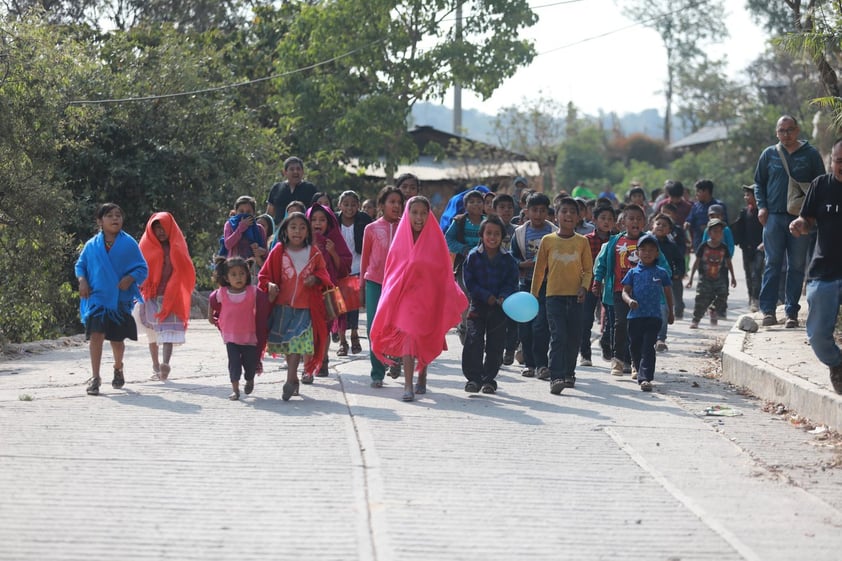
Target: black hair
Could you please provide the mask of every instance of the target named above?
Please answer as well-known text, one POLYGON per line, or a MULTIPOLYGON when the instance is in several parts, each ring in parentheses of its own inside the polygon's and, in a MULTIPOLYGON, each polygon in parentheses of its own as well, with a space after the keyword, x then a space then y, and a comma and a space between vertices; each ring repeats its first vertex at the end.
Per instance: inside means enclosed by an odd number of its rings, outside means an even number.
POLYGON ((665 220, 669 223, 671 230, 675 225, 673 219, 669 216, 663 213, 658 213, 652 218, 652 222, 653 224, 657 222, 659 220, 665 220))
POLYGON ((295 156, 291 156, 284 161, 284 170, 288 169, 290 165, 298 163, 302 168, 304 167, 304 163, 303 162, 300 158, 295 156))
POLYGON ((236 199, 235 204, 233 208, 236 212, 236 210, 239 206, 243 204, 247 204, 251 205, 252 209, 252 213, 256 213, 257 206, 255 198, 247 195, 243 195, 236 199))
POLYGON ((606 197, 601 197, 597 199, 596 204, 598 206, 612 206, 613 208, 612 200, 606 197))
POLYGON ((544 193, 539 192, 530 194, 526 202, 527 208, 531 208, 537 206, 545 206, 549 209, 551 205, 550 200, 544 193))
POLYGON ((302 213, 306 211, 306 206, 303 202, 296 200, 294 200, 289 203, 285 209, 285 211, 288 215, 290 213, 289 211, 290 207, 295 206, 300 206, 302 210, 301 211, 302 213))
POLYGON ((478 198, 484 202, 485 195, 483 192, 475 189, 469 191, 463 195, 462 199, 466 204, 469 198, 478 198))
POLYGON ((508 203, 514 205, 514 199, 511 195, 503 193, 505 194, 500 194, 496 195, 494 199, 492 204, 494 209, 497 209, 500 204, 508 203))
POLYGON ((676 205, 672 203, 667 203, 662 206, 662 211, 665 210, 673 212, 677 212, 678 209, 676 205))
POLYGON ((307 229, 307 236, 305 241, 305 245, 310 245, 312 242, 312 228, 308 219, 303 213, 297 212, 293 212, 286 216, 279 227, 277 236, 279 242, 285 245, 290 241, 287 234, 288 227, 290 222, 295 219, 300 219, 305 222, 307 229))
POLYGON ((400 175, 395 179, 395 186, 400 189, 401 184, 408 180, 415 180, 418 192, 420 192, 421 188, 421 183, 419 178, 415 174, 409 173, 404 173, 400 175))
POLYGON ((645 212, 641 206, 631 203, 628 204, 626 204, 623 208, 623 212, 627 214, 628 214, 628 211, 635 211, 640 213, 644 218, 645 220, 645 212))
POLYGON ((842 144, 842 137, 840 137, 835 140, 832 146, 832 148, 835 148, 837 145, 842 144))
POLYGON ((226 287, 230 286, 227 277, 230 270, 234 268, 240 267, 244 269, 246 274, 247 285, 251 284, 251 277, 250 268, 248 262, 241 257, 231 257, 227 259, 219 259, 216 264, 215 273, 215 277, 217 284, 221 287, 226 287))
POLYGON ((308 224, 311 219, 314 213, 320 213, 324 214, 327 224, 327 228, 324 233, 330 232, 332 225, 328 211, 324 206, 318 204, 314 204, 309 211, 308 224))
POLYGON ((682 182, 678 181, 669 180, 665 182, 665 189, 668 196, 673 197, 683 197, 684 193, 684 187, 682 182))
POLYGON ((311 199, 310 203, 310 207, 318 203, 319 198, 326 197, 328 200, 328 207, 332 209, 333 207, 333 203, 332 199, 328 193, 324 192, 316 192, 311 199))
POLYGON ((123 217, 125 217, 125 214, 121 207, 115 203, 109 202, 101 205, 98 209, 96 213, 96 219, 100 220, 107 214, 113 210, 118 210, 123 217))
POLYGON ((402 191, 396 187, 392 185, 387 185, 382 188, 378 194, 376 202, 376 206, 380 207, 385 205, 385 203, 388 198, 392 193, 396 193, 400 196, 401 204, 402 208, 405 202, 405 197, 402 191))
POLYGON ((344 199, 351 198, 355 200, 359 205, 360 201, 359 195, 355 191, 351 190, 346 190, 341 193, 339 197, 339 204, 341 205, 344 199))
POLYGON ((593 212, 593 220, 596 221, 598 217, 602 214, 606 212, 610 213, 616 221, 616 214, 612 206, 597 206, 593 212))
POLYGON ((633 187, 629 192, 629 198, 630 198, 635 195, 640 195, 644 197, 645 200, 646 194, 642 187, 633 187))
POLYGON ((577 215, 581 214, 579 204, 574 198, 567 196, 559 198, 555 206, 555 210, 560 211, 562 206, 570 206, 576 209, 577 215))
POLYGON ((699 179, 695 184, 695 190, 701 190, 706 191, 712 194, 714 189, 714 184, 711 180, 707 179, 699 179))
MULTIPOLYGON (((431 204, 428 198, 421 195, 417 195, 412 197, 407 201, 409 206, 416 203, 421 203, 425 205, 428 211, 431 211, 431 204)), ((407 212, 409 209, 407 207, 407 212)))
POLYGON ((506 231, 505 225, 499 217, 493 215, 489 216, 482 220, 479 230, 479 236, 481 240, 486 229, 488 224, 500 226, 501 231, 501 235, 505 237, 506 231))

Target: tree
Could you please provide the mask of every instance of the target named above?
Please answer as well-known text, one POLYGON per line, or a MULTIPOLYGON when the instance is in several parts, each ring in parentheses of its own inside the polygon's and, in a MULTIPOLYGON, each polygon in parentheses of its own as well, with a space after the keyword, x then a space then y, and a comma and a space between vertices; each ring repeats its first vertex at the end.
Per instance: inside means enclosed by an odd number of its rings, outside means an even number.
POLYGON ((703 60, 696 64, 682 67, 677 72, 678 89, 682 92, 676 116, 681 119, 685 129, 694 132, 707 125, 731 125, 738 119, 741 108, 749 104, 748 92, 746 88, 727 78, 725 71, 725 61, 718 61, 703 60))
MULTIPOLYGON (((522 106, 509 106, 500 110, 494 120, 494 129, 499 145, 511 151, 523 154, 540 164, 545 183, 544 188, 548 191, 555 191, 558 186, 554 176, 560 145, 564 135, 565 123, 564 118, 565 110, 561 104, 551 99, 541 96, 536 99, 523 101, 522 106)), ((571 103, 566 112, 569 118, 571 103)), ((575 107, 573 113, 575 119, 575 107)))
POLYGON ((465 8, 462 39, 457 37, 453 6, 437 0, 337 0, 328 4, 299 2, 281 5, 274 14, 280 20, 295 20, 275 51, 276 72, 286 73, 275 81, 278 94, 270 99, 278 118, 278 132, 292 150, 310 159, 316 172, 323 174, 328 181, 339 181, 344 174, 341 164, 353 155, 364 165, 379 165, 383 157, 390 176, 399 162, 416 157, 416 149, 406 135, 406 125, 412 105, 419 100, 439 99, 455 83, 486 98, 507 78, 535 55, 530 41, 521 38, 523 28, 533 25, 537 19, 525 0, 492 0, 465 8))
POLYGON ((673 97, 676 93, 677 72, 680 67, 705 60, 704 43, 718 41, 727 36, 727 29, 723 21, 723 8, 721 0, 627 0, 624 4, 624 13, 634 20, 658 32, 665 47, 667 59, 667 77, 664 93, 665 100, 664 131, 664 142, 670 144, 673 97))
POLYGON ((585 127, 580 125, 578 133, 575 137, 566 139, 560 146, 558 158, 558 177, 560 185, 569 190, 578 182, 596 179, 601 180, 609 177, 609 161, 606 150, 606 140, 603 131, 598 127, 592 125, 585 127))

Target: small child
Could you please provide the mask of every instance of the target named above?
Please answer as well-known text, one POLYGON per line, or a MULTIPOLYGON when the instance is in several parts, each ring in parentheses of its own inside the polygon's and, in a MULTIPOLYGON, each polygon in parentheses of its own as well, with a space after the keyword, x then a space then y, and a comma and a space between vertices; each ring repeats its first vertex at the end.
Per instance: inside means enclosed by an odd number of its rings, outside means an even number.
MULTIPOLYGON (((695 272, 699 270, 699 284, 697 288, 693 317, 690 328, 697 329, 701 318, 712 303, 717 300, 727 306, 728 286, 728 272, 731 276, 731 287, 737 287, 731 257, 728 249, 722 242, 725 224, 719 219, 713 219, 708 223, 707 228, 709 239, 700 245, 686 287, 691 288, 695 272)), ((717 315, 715 311, 711 314, 711 325, 717 325, 717 315)))
MULTIPOLYGON (((610 326, 613 322, 613 308, 600 303, 600 299, 593 291, 590 286, 584 302, 582 338, 579 351, 581 356, 580 366, 592 366, 591 337, 597 306, 601 304, 601 315, 603 322, 600 344, 604 360, 611 361, 610 326)), ((610 239, 615 223, 615 214, 612 206, 600 206, 593 211, 595 230, 585 236, 590 246, 592 261, 595 262, 603 244, 610 239)))
POLYGON ((361 211, 369 215, 372 221, 376 220, 378 217, 377 205, 376 205, 374 200, 370 199, 365 199, 362 203, 361 211))
POLYGON ((634 268, 628 271, 622 280, 623 288, 622 297, 628 308, 628 341, 632 363, 633 371, 637 372, 637 379, 640 389, 645 392, 651 392, 656 360, 655 342, 661 327, 662 320, 661 316, 662 300, 666 299, 667 309, 667 323, 672 324, 674 320, 671 273, 656 264, 659 256, 659 246, 657 238, 649 233, 640 237, 637 243, 639 262, 634 268))
MULTIPOLYGON (((682 285, 686 270, 684 255, 684 248, 679 246, 671 240, 669 236, 673 229, 674 224, 671 218, 665 214, 659 213, 653 219, 653 228, 652 233, 658 241, 659 251, 666 259, 672 271, 671 279, 673 287, 682 285)), ((663 352, 669 350, 666 341, 669 322, 667 320, 670 311, 677 315, 674 307, 670 310, 667 303, 663 300, 661 317, 662 321, 655 346, 656 351, 663 352)), ((676 297, 673 292, 673 303, 676 297)))
POLYGON ((759 308, 759 298, 765 258, 763 248, 763 225, 759 222, 757 204, 754 193, 754 185, 743 185, 742 189, 746 206, 741 210, 737 219, 732 225, 735 243, 741 248, 742 257, 749 300, 750 312, 757 312, 759 308))
POLYGON ((573 199, 576 201, 579 211, 579 219, 574 232, 584 236, 595 231, 595 225, 590 221, 590 217, 588 215, 588 208, 584 199, 573 199))
MULTIPOLYGON (((504 235, 500 247, 507 252, 511 252, 512 239, 514 238, 515 226, 511 223, 515 213, 515 205, 514 198, 508 194, 500 194, 495 197, 493 202, 494 212, 500 219, 504 225, 504 235)), ((515 353, 519 342, 518 337, 518 324, 512 319, 506 316, 506 332, 505 345, 502 363, 504 365, 510 365, 514 363, 515 353)))
POLYGON ((148 265, 149 273, 147 278, 139 288, 144 299, 135 306, 136 314, 146 331, 153 368, 152 380, 166 381, 171 371, 170 361, 173 353, 173 346, 183 344, 189 319, 196 274, 183 233, 169 212, 160 212, 152 215, 147 223, 145 231, 139 243, 139 247, 148 265), (159 342, 162 346, 162 359, 159 363, 159 342))
POLYGON ((506 341, 507 317, 501 308, 503 300, 518 290, 518 262, 502 245, 505 232, 505 225, 498 216, 488 216, 480 226, 480 244, 469 252, 463 268, 464 281, 470 301, 467 319, 467 331, 462 356, 462 370, 468 381, 464 391, 474 393, 481 391, 490 395, 498 389, 496 379, 506 341))
POLYGON ((242 375, 245 380, 244 394, 248 395, 252 393, 259 360, 260 350, 266 345, 267 329, 270 307, 267 294, 251 284, 248 262, 238 257, 233 257, 219 263, 216 270, 216 278, 220 288, 210 293, 208 321, 220 330, 227 351, 229 376, 232 388, 229 400, 235 401, 240 398, 239 382, 242 375))
MULTIPOLYGON (((541 240, 544 236, 555 232, 557 228, 547 220, 550 203, 549 197, 542 193, 532 193, 526 201, 526 221, 516 228, 512 244, 512 254, 519 262, 520 277, 519 284, 519 291, 531 291, 535 261, 541 240)), ((548 366, 549 330, 547 323, 545 293, 543 286, 538 294, 539 312, 532 321, 519 324, 519 335, 523 352, 524 366, 521 375, 525 377, 533 377, 537 374, 540 379, 549 379, 550 375, 548 366)))
MULTIPOLYGON (((595 294, 601 294, 603 303, 614 307, 614 320, 612 340, 612 357, 611 375, 620 376, 632 372, 628 342, 628 306, 622 296, 622 280, 628 271, 637 266, 639 259, 637 248, 637 243, 645 223, 645 214, 643 209, 635 204, 626 205, 623 211, 625 230, 613 236, 603 246, 597 258, 594 270, 594 286, 595 294)), ((672 273, 670 268, 663 255, 658 253, 658 265, 672 273)))
POLYGON ((286 208, 284 218, 288 216, 294 212, 298 212, 304 214, 306 213, 307 208, 303 202, 295 200, 289 203, 286 208))
POLYGON ((493 202, 496 196, 495 192, 489 192, 484 194, 484 207, 483 214, 486 216, 497 215, 493 205, 493 202))
POLYGON ((106 339, 110 342, 114 357, 113 388, 119 389, 124 386, 123 358, 125 349, 124 339, 137 340, 137 327, 131 312, 133 301, 142 299, 138 286, 144 282, 148 274, 147 264, 135 240, 123 231, 124 214, 121 208, 113 203, 105 203, 98 209, 96 216, 99 233, 86 242, 75 265, 75 272, 79 285, 80 307, 80 318, 86 329, 93 376, 87 381, 86 393, 93 396, 98 396, 101 383, 100 372, 103 344, 106 339))
MULTIPOLYGON (((269 250, 274 246, 276 229, 274 220, 270 214, 262 214, 257 217, 256 222, 263 227, 267 235, 266 242, 267 255, 269 250)), ((262 257, 261 262, 265 259, 265 253, 262 257)))
POLYGON ((326 352, 328 335, 322 291, 322 287, 330 286, 331 282, 322 253, 312 243, 312 232, 310 223, 302 213, 289 214, 282 222, 278 234, 278 242, 270 252, 259 274, 259 289, 268 293, 269 301, 273 304, 268 339, 268 350, 274 354, 286 354, 287 379, 282 388, 282 400, 287 401, 300 390, 297 370, 303 354, 306 358, 300 382, 311 385, 315 373, 319 371, 326 352))
MULTIPOLYGON (((361 303, 365 307, 367 320, 367 330, 369 339, 371 371, 370 375, 372 388, 381 388, 385 377, 386 367, 378 358, 371 348, 371 334, 372 324, 378 310, 384 279, 385 263, 400 219, 403 211, 404 199, 403 193, 393 185, 382 188, 378 196, 378 206, 381 217, 367 226, 364 231, 360 265, 360 274, 363 284, 360 295, 361 303)), ((390 377, 397 378, 400 372, 397 366, 389 368, 390 377)))
MULTIPOLYGON (((331 286, 338 286, 341 279, 347 276, 350 272, 352 261, 352 255, 346 244, 337 220, 331 209, 319 203, 314 203, 308 210, 306 216, 311 226, 313 244, 322 254, 330 280, 331 286)), ((346 317, 343 315, 328 323, 329 332, 335 336, 335 340, 339 342, 339 332, 344 333, 347 323, 346 317)), ((329 375, 328 366, 329 360, 327 352, 330 346, 328 341, 321 367, 316 376, 325 377, 329 375)))
POLYGON ((676 318, 683 319, 685 308, 683 297, 683 289, 684 287, 683 278, 686 274, 689 257, 688 252, 691 247, 691 244, 684 229, 684 220, 681 216, 679 207, 670 202, 661 206, 661 213, 669 217, 673 222, 673 228, 668 237, 672 242, 674 242, 682 253, 684 264, 682 268, 682 282, 673 282, 674 313, 676 318))
POLYGON ((254 198, 249 196, 241 196, 236 200, 234 208, 234 215, 227 220, 224 226, 223 239, 224 251, 220 251, 220 255, 228 257, 241 257, 247 260, 253 260, 262 259, 266 253, 266 243, 267 235, 262 226, 256 223, 256 203, 254 198))
MULTIPOLYGON (((339 198, 340 213, 339 218, 341 233, 348 249, 352 256, 350 275, 339 282, 356 286, 356 292, 359 293, 360 265, 365 227, 373 221, 368 214, 359 211, 360 198, 356 192, 349 190, 343 192, 339 198)), ((359 321, 359 308, 350 309, 350 305, 346 317, 346 323, 351 332, 350 352, 355 355, 362 351, 358 333, 359 321)), ((349 349, 344 328, 340 333, 340 340, 337 356, 347 356, 349 349)))
POLYGON ((557 210, 559 228, 557 232, 543 237, 540 243, 531 286, 531 293, 537 298, 544 289, 546 296, 546 312, 550 334, 549 353, 550 392, 556 396, 566 388, 575 388, 575 367, 582 334, 582 317, 584 300, 592 281, 593 261, 588 241, 574 230, 579 220, 579 207, 574 199, 567 197, 560 200, 557 210))
POLYGON ((411 173, 404 173, 397 177, 395 181, 395 186, 403 193, 405 201, 412 197, 417 196, 420 192, 420 182, 417 176, 411 173))
MULTIPOLYGON (((479 242, 479 228, 484 216, 484 192, 477 190, 470 190, 463 197, 465 213, 455 216, 445 234, 446 243, 453 258, 453 268, 457 282, 464 291, 463 278, 461 271, 464 261, 469 251, 476 247, 479 242)), ((458 334, 463 345, 465 341, 466 325, 466 318, 464 315, 457 328, 458 334)))
POLYGON ((430 201, 421 195, 408 200, 386 260, 382 294, 370 334, 370 341, 373 351, 381 361, 388 361, 390 357, 401 357, 405 376, 403 401, 413 401, 415 394, 426 394, 427 367, 446 347, 445 336, 448 330, 458 322, 467 305, 467 298, 454 280, 446 242, 440 228, 434 219, 430 220, 430 201), (416 368, 419 372, 418 383, 413 387, 413 376, 416 368))

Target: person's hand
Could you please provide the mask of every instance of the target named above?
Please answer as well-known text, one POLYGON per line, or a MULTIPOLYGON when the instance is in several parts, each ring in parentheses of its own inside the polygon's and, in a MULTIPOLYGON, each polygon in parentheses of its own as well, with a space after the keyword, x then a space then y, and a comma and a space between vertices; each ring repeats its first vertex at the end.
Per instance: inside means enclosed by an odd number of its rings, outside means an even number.
POLYGON ((277 284, 269 282, 267 286, 267 294, 270 302, 274 302, 274 301, 277 296, 279 292, 279 287, 277 284))
POLYGON ((805 235, 809 233, 809 229, 808 225, 806 221, 803 217, 799 217, 789 223, 789 230, 791 234, 795 237, 799 237, 803 234, 805 235))
POLYGON ((248 215, 240 220, 238 227, 239 230, 243 231, 247 229, 253 225, 255 221, 254 215, 248 215))
POLYGON ((88 283, 86 278, 82 277, 79 280, 79 292, 80 298, 89 298, 91 293, 90 285, 88 283))
POLYGON ((603 283, 599 281, 594 281, 592 285, 592 289, 591 290, 594 295, 598 297, 600 297, 603 291, 603 283))
POLYGON ((210 324, 218 327, 218 318, 215 314, 211 313, 208 318, 208 320, 210 324))
POLYGON ((497 304, 497 298, 494 297, 496 296, 490 295, 487 300, 487 304, 490 306, 493 306, 496 302, 497 304))
POLYGON ((134 283, 134 279, 131 275, 126 275, 119 281, 118 288, 121 290, 126 290, 134 283))
POLYGON ((631 299, 628 304, 630 309, 633 310, 637 309, 639 306, 639 305, 636 299, 631 299))
POLYGON ((731 287, 734 288, 737 286, 737 282, 735 277, 732 277, 731 282, 731 287))
POLYGON ((668 314, 667 323, 670 325, 674 324, 675 318, 674 312, 671 309, 668 314))
POLYGON ((768 217, 768 209, 762 208, 764 209, 758 209, 758 220, 761 224, 761 225, 765 227, 768 217))
POLYGON ((325 243, 325 250, 333 256, 337 255, 335 247, 335 243, 330 239, 328 238, 325 243))
POLYGON ((692 277, 687 283, 685 286, 687 288, 692 288, 692 283, 693 285, 692 277))
POLYGON ((577 292, 577 303, 582 303, 585 301, 585 297, 587 292, 584 287, 579 287, 579 288, 577 292))

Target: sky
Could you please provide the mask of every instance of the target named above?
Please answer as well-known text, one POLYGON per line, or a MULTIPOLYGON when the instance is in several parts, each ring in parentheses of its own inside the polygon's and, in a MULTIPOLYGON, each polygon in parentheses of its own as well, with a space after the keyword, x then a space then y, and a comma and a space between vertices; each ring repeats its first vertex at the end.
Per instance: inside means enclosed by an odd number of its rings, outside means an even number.
MULTIPOLYGON (((521 68, 484 102, 471 91, 462 90, 462 109, 476 109, 495 116, 502 107, 522 104, 525 99, 550 98, 565 104, 570 100, 583 112, 594 115, 600 110, 621 114, 655 108, 663 112, 663 85, 666 79, 666 54, 658 32, 638 25, 624 16, 614 0, 580 0, 564 4, 553 0, 529 0, 540 20, 524 34, 533 39, 538 55, 528 67, 521 68), (597 36, 634 26, 602 37, 597 36)), ((732 79, 743 80, 742 72, 765 48, 766 35, 751 19, 745 8, 745 0, 723 0, 729 36, 721 45, 712 45, 706 50, 711 58, 727 57, 729 74, 732 79)), ((444 101, 444 106, 453 107, 452 91, 444 101)))

